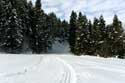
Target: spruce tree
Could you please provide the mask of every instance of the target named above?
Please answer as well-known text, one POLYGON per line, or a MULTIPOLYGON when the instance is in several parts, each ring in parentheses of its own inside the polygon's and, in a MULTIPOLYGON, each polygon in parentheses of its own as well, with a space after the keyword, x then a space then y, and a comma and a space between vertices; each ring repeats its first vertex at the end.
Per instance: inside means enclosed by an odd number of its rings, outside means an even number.
POLYGON ((51 22, 50 21, 51 24, 52 32, 53 36, 52 34, 53 37, 53 40, 56 40, 57 37, 58 27, 60 24, 57 22, 59 21, 56 15, 54 15, 56 14, 52 12, 52 13, 49 14, 49 15, 51 22))
POLYGON ((96 47, 94 48, 96 52, 95 51, 95 55, 100 54, 97 49, 97 47, 99 39, 99 34, 100 36, 99 31, 99 20, 96 18, 94 18, 93 25, 93 47, 96 47))
POLYGON ((87 46, 88 44, 88 49, 87 54, 90 55, 94 55, 96 50, 95 45, 94 39, 95 41, 94 36, 94 31, 93 26, 91 20, 89 20, 88 25, 88 38, 87 39, 88 43, 87 46))
POLYGON ((113 21, 112 25, 113 29, 112 34, 110 38, 110 42, 112 42, 111 47, 112 45, 111 51, 112 49, 113 55, 119 55, 120 52, 119 51, 120 49, 118 48, 122 48, 123 44, 122 46, 123 42, 122 43, 123 35, 123 30, 122 23, 118 18, 116 14, 113 19, 113 21))
POLYGON ((57 18, 57 28, 55 33, 56 39, 57 37, 60 43, 62 42, 62 37, 61 39, 62 35, 61 35, 63 31, 63 28, 61 28, 61 20, 57 18))
POLYGON ((33 53, 39 53, 37 54, 42 53, 43 53, 47 52, 48 48, 49 47, 51 46, 47 43, 50 43, 50 36, 51 36, 50 32, 51 34, 50 29, 51 29, 48 24, 47 19, 48 17, 41 8, 40 5, 41 7, 41 1, 39 0, 37 0, 34 8, 33 9, 32 23, 31 27, 30 42, 30 46, 32 50, 33 53))
POLYGON ((87 15, 82 16, 83 20, 82 22, 81 20, 82 24, 81 34, 82 32, 81 37, 81 52, 85 54, 87 53, 88 49, 88 41, 89 33, 88 29, 89 31, 88 24, 88 20, 86 16, 87 15))
POLYGON ((77 21, 77 16, 76 12, 72 11, 72 13, 70 17, 70 23, 69 36, 69 43, 71 51, 72 52, 74 53, 75 51, 75 47, 76 41, 75 43, 76 39, 76 35, 77 21))
POLYGON ((41 5, 42 7, 41 2, 41 0, 36 0, 35 7, 36 8, 39 10, 41 10, 41 5))
POLYGON ((113 19, 113 24, 112 22, 113 26, 114 38, 115 39, 120 36, 121 36, 121 35, 123 32, 122 22, 120 21, 119 20, 116 14, 113 19))
POLYGON ((75 43, 75 54, 80 55, 81 53, 81 46, 82 44, 81 39, 83 32, 82 34, 82 29, 84 25, 84 22, 83 24, 84 20, 83 16, 81 12, 79 12, 79 14, 77 22, 77 26, 75 36, 76 34, 75 43))
POLYGON ((15 53, 17 53, 17 50, 20 50, 22 46, 23 42, 23 36, 22 27, 20 23, 22 23, 19 21, 21 21, 18 17, 16 11, 17 10, 13 8, 11 2, 8 0, 6 0, 5 3, 4 7, 5 5, 4 11, 2 16, 3 20, 2 27, 1 26, 2 30, 2 36, 3 34, 2 40, 2 44, 1 44, 3 48, 6 52, 15 53))
POLYGON ((3 23, 3 19, 5 22, 4 18, 5 20, 5 10, 4 12, 5 5, 5 1, 1 0, 0 1, 0 11, 1 9, 0 14, 0 46, 1 44, 2 36, 3 30, 2 32, 3 28, 2 30, 3 23))
MULTIPOLYGON (((32 23, 31 27, 31 31, 32 31, 30 35, 30 46, 32 50, 33 53, 41 53, 42 50, 43 52, 42 48, 43 50, 43 46, 39 46, 41 45, 40 39, 41 40, 40 36, 41 34, 39 32, 43 33, 43 31, 41 31, 42 27, 42 15, 43 13, 40 6, 40 9, 39 6, 36 5, 33 9, 32 23)), ((38 2, 38 1, 39 0, 35 1, 38 2)), ((40 2, 39 4, 41 4, 40 2)))
POLYGON ((105 21, 102 14, 99 19, 99 23, 100 35, 100 41, 104 41, 104 40, 106 37, 106 26, 105 21))
POLYGON ((21 24, 23 27, 23 31, 25 32, 27 30, 28 26, 27 24, 28 20, 28 15, 27 4, 27 0, 10 0, 10 1, 12 4, 13 8, 15 8, 17 12, 18 17, 21 19, 21 24))
POLYGON ((62 27, 63 30, 62 30, 61 34, 63 38, 64 41, 67 41, 69 36, 69 25, 67 21, 65 20, 63 20, 62 23, 61 27, 62 27))
POLYGON ((45 35, 46 40, 45 38, 46 42, 45 40, 46 44, 47 50, 52 49, 52 45, 54 41, 53 38, 53 34, 52 29, 53 31, 52 25, 52 21, 50 16, 46 15, 46 37, 45 35))
POLYGON ((28 15, 28 19, 26 20, 28 20, 27 24, 28 26, 26 32, 28 36, 32 33, 32 31, 31 27, 34 27, 32 26, 33 20, 33 14, 34 14, 33 10, 33 6, 32 1, 29 1, 27 5, 28 15))
POLYGON ((99 19, 99 33, 98 31, 99 36, 98 41, 97 50, 100 51, 101 55, 100 53, 100 56, 105 57, 107 57, 110 53, 109 52, 108 45, 109 47, 107 40, 107 34, 106 36, 107 31, 105 21, 103 17, 103 15, 101 15, 99 19), (107 49, 108 49, 108 50, 107 51, 107 49))

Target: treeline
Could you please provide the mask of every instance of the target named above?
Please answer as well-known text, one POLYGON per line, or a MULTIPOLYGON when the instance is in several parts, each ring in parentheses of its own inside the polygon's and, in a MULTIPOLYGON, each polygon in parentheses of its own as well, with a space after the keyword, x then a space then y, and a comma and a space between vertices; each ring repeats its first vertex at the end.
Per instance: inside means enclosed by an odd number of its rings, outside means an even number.
POLYGON ((124 30, 122 26, 122 22, 118 19, 117 15, 114 16, 113 21, 110 25, 106 25, 106 21, 104 19, 102 14, 99 18, 94 18, 93 24, 89 19, 88 21, 87 17, 80 12, 78 16, 77 16, 76 12, 73 11, 70 18, 70 27, 69 34, 70 34, 69 38, 69 42, 71 50, 71 52, 77 55, 83 55, 81 54, 89 55, 93 55, 98 56, 98 55, 102 57, 114 57, 118 56, 119 58, 123 58, 125 55, 125 37, 124 30))
POLYGON ((48 49, 51 49, 52 47, 52 43, 54 43, 55 39, 59 38, 58 39, 58 41, 64 41, 64 38, 65 40, 67 36, 67 32, 66 34, 69 25, 68 24, 66 20, 62 21, 58 18, 56 16, 54 13, 47 14, 45 13, 44 12, 41 7, 42 6, 41 1, 42 0, 36 0, 35 7, 30 0, 28 3, 27 0, 0 0, 0 47, 2 51, 9 53, 20 53, 29 49, 33 50, 32 51, 32 53, 47 53, 48 49))
POLYGON ((66 20, 62 21, 58 18, 57 17, 55 13, 46 14, 42 8, 41 0, 36 0, 36 2, 34 6, 31 1, 27 2, 27 0, 0 0, 0 50, 1 50, 8 53, 21 53, 24 51, 31 50, 33 54, 34 53, 40 54, 41 53, 47 53, 49 49, 52 49, 52 45, 55 41, 59 41, 60 43, 64 41, 68 41, 70 46, 71 52, 75 54, 76 55, 92 55, 104 57, 114 57, 118 56, 119 58, 123 58, 125 55, 125 36, 124 31, 122 26, 122 22, 118 19, 117 15, 114 16, 113 21, 110 25, 107 25, 105 20, 104 19, 102 14, 99 18, 94 18, 93 23, 92 21, 87 19, 86 15, 84 15, 80 12, 77 16, 76 12, 72 11, 69 24, 66 20))

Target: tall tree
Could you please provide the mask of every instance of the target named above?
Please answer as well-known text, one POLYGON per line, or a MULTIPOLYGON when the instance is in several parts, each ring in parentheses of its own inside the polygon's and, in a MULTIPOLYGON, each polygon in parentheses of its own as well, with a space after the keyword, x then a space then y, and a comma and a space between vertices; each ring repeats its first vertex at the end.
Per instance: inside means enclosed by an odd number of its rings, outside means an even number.
POLYGON ((51 20, 51 23, 50 21, 52 30, 53 37, 54 41, 56 37, 57 37, 58 27, 60 24, 57 22, 59 21, 56 15, 55 16, 55 12, 54 14, 53 12, 49 14, 49 16, 51 20))
POLYGON ((41 10, 42 4, 41 5, 41 0, 36 0, 35 7, 36 9, 41 10))
POLYGON ((105 39, 106 35, 106 30, 107 32, 106 27, 105 21, 102 14, 99 19, 99 28, 101 33, 100 34, 100 41, 103 41, 105 39))
POLYGON ((113 19, 112 27, 113 27, 112 35, 110 37, 110 42, 112 42, 111 46, 112 44, 112 50, 114 55, 118 55, 117 54, 119 50, 119 48, 123 47, 119 44, 121 43, 124 44, 120 41, 123 39, 123 30, 124 32, 122 25, 122 23, 118 18, 116 14, 113 19), (122 47, 119 47, 120 46, 122 47))
POLYGON ((64 40, 68 40, 69 34, 69 25, 67 21, 65 20, 63 20, 62 23, 61 27, 62 27, 61 33, 63 41, 64 40))
POLYGON ((23 36, 22 27, 20 23, 21 22, 17 15, 16 11, 17 10, 13 8, 11 2, 8 0, 6 0, 5 3, 4 7, 5 5, 3 17, 2 32, 3 37, 2 38, 2 44, 1 44, 3 48, 4 48, 6 52, 15 53, 17 53, 17 50, 20 49, 21 49, 23 42, 23 36))
POLYGON ((2 30, 3 22, 4 20, 5 22, 5 10, 4 12, 5 6, 5 1, 1 0, 0 1, 0 11, 1 9, 0 14, 0 43, 1 45, 2 36, 3 30, 2 32, 3 28, 2 30))
POLYGON ((94 34, 94 29, 91 21, 89 19, 88 26, 88 35, 87 39, 88 43, 87 41, 87 48, 88 46, 87 50, 88 49, 86 53, 88 55, 94 55, 96 50, 95 43, 94 39, 95 41, 94 34))
POLYGON ((35 53, 43 53, 47 52, 48 48, 50 45, 49 46, 48 41, 50 44, 50 39, 51 33, 50 35, 51 31, 50 33, 50 28, 47 21, 48 16, 47 16, 41 8, 41 2, 42 1, 38 0, 36 1, 36 5, 33 9, 32 23, 31 27, 31 31, 30 40, 31 38, 30 42, 30 46, 34 54, 35 53))
POLYGON ((70 23, 69 36, 69 43, 71 51, 72 52, 74 53, 75 51, 75 45, 76 41, 75 43, 76 36, 75 32, 76 34, 77 22, 77 16, 76 12, 72 11, 72 13, 70 17, 70 23))
POLYGON ((99 36, 98 41, 97 50, 100 51, 100 56, 105 57, 109 55, 109 50, 107 46, 108 45, 107 38, 107 34, 106 36, 107 31, 105 21, 103 17, 103 15, 101 15, 99 19, 99 29, 98 34, 99 34, 98 38, 99 36), (107 51, 107 49, 108 49, 108 50, 107 51))
MULTIPOLYGON (((42 44, 40 35, 41 35, 39 32, 43 33, 44 32, 40 29, 44 28, 42 26, 42 20, 43 22, 42 17, 43 12, 42 11, 40 6, 40 8, 37 6, 36 5, 33 9, 32 23, 31 27, 31 31, 32 31, 30 35, 30 39, 31 37, 30 42, 30 46, 32 50, 33 53, 41 53, 43 50, 42 51, 43 47, 44 46, 39 46, 42 44)), ((37 0, 36 3, 37 5, 38 3, 39 2, 40 5, 42 3, 40 2, 38 1, 40 0, 37 0)))
POLYGON ((82 29, 84 25, 84 20, 83 16, 81 12, 79 12, 79 14, 77 22, 77 26, 75 34, 76 35, 75 42, 75 54, 80 55, 81 54, 81 50, 82 40, 81 38, 83 33, 82 34, 82 29))
POLYGON ((21 19, 21 24, 23 27, 24 33, 27 29, 28 25, 27 26, 28 19, 28 15, 27 4, 27 0, 10 0, 10 1, 12 4, 13 8, 15 8, 17 12, 18 17, 21 19))
POLYGON ((86 54, 86 53, 88 49, 88 44, 87 46, 88 41, 89 33, 88 29, 89 31, 88 24, 88 20, 86 16, 87 15, 83 15, 82 17, 83 21, 81 21, 82 25, 81 34, 82 32, 81 37, 81 52, 85 54, 86 54))

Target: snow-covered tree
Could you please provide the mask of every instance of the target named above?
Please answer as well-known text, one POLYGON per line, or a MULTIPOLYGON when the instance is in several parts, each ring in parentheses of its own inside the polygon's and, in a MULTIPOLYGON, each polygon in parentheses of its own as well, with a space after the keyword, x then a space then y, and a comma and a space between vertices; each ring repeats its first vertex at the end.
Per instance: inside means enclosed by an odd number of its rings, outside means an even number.
POLYGON ((28 11, 27 6, 28 8, 27 4, 27 0, 10 0, 10 1, 12 4, 13 8, 15 8, 17 12, 18 17, 21 19, 21 24, 23 28, 24 32, 26 31, 28 27, 27 23, 28 21, 28 11))
POLYGON ((72 11, 72 13, 70 17, 70 23, 69 36, 69 43, 71 51, 72 52, 74 53, 75 51, 75 44, 76 36, 75 32, 76 34, 77 22, 77 16, 76 12, 72 11))
POLYGON ((87 42, 88 44, 89 32, 88 24, 88 20, 85 14, 83 17, 82 15, 82 19, 84 20, 81 21, 82 25, 81 34, 81 52, 85 54, 88 49, 87 42))
POLYGON ((110 38, 110 42, 112 42, 111 46, 112 44, 112 50, 114 55, 118 55, 117 54, 119 55, 119 48, 122 48, 123 44, 122 46, 123 42, 122 41, 124 40, 122 40, 124 36, 123 35, 123 30, 122 23, 118 18, 116 14, 113 19, 112 28, 113 28, 112 31, 110 38))
POLYGON ((4 20, 5 18, 5 10, 4 12, 5 5, 5 1, 4 0, 0 0, 0 11, 1 9, 0 14, 0 43, 1 45, 2 35, 2 31, 3 21, 6 21, 4 20))
POLYGON ((91 55, 95 55, 96 49, 95 43, 95 39, 94 34, 95 36, 94 31, 94 29, 91 21, 89 19, 88 26, 88 32, 87 43, 87 47, 88 51, 87 49, 86 54, 91 55))
POLYGON ((77 21, 77 26, 75 34, 76 35, 75 38, 76 36, 75 41, 75 54, 80 55, 82 53, 81 50, 82 43, 82 39, 81 39, 83 35, 82 31, 84 24, 84 20, 83 16, 81 12, 79 12, 79 15, 77 21))
POLYGON ((37 0, 34 8, 33 9, 32 17, 31 28, 30 33, 31 31, 30 38, 30 46, 34 54, 35 53, 43 53, 47 52, 48 48, 52 45, 50 45, 51 41, 50 42, 51 34, 51 30, 50 25, 49 27, 47 20, 48 22, 48 17, 41 8, 41 1, 39 0, 37 0))
POLYGON ((67 21, 65 20, 63 20, 61 26, 61 30, 60 28, 61 34, 59 35, 63 35, 61 37, 64 41, 67 40, 68 40, 69 34, 69 25, 67 21))
POLYGON ((21 21, 18 17, 16 11, 17 10, 13 8, 11 2, 8 0, 5 1, 3 16, 2 14, 2 25, 1 30, 2 28, 1 32, 2 30, 2 40, 1 45, 6 52, 14 53, 18 53, 16 52, 21 49, 23 42, 23 33, 21 23, 21 21))

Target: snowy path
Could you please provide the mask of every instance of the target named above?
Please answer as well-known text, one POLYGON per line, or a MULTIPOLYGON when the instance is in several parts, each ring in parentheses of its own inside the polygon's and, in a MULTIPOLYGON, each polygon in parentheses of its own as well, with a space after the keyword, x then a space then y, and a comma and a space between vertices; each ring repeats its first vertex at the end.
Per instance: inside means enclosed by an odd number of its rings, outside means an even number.
POLYGON ((87 56, 80 57, 69 55, 65 56, 51 55, 40 55, 42 56, 35 55, 31 56, 33 55, 26 56, 28 55, 19 55, 21 56, 15 55, 1 55, 0 58, 0 83, 42 83, 40 82, 45 83, 124 83, 125 81, 125 60, 113 59, 107 59, 95 57, 91 57, 87 56))
MULTIPOLYGON (((21 69, 15 69, 14 73, 13 71, 9 71, 7 72, 5 71, 0 74, 0 83, 34 83, 38 82, 38 83, 42 82, 46 83, 50 83, 51 80, 51 83, 76 83, 76 77, 75 72, 71 66, 64 61, 59 58, 55 57, 38 56, 36 57, 40 59, 36 59, 39 61, 34 62, 33 65, 30 66, 28 65, 21 69)), ((10 70, 12 70, 11 67, 10 70)), ((11 64, 12 65, 15 63, 11 64)))
POLYGON ((68 64, 63 60, 59 58, 56 59, 61 63, 62 63, 64 70, 62 77, 59 83, 77 83, 77 79, 76 74, 73 68, 71 68, 73 67, 68 64))
POLYGON ((74 69, 76 73, 78 81, 76 82, 79 83, 124 83, 125 81, 125 60, 110 59, 96 58, 85 56, 87 57, 62 57, 64 60, 68 62, 68 64, 70 64, 74 69))

